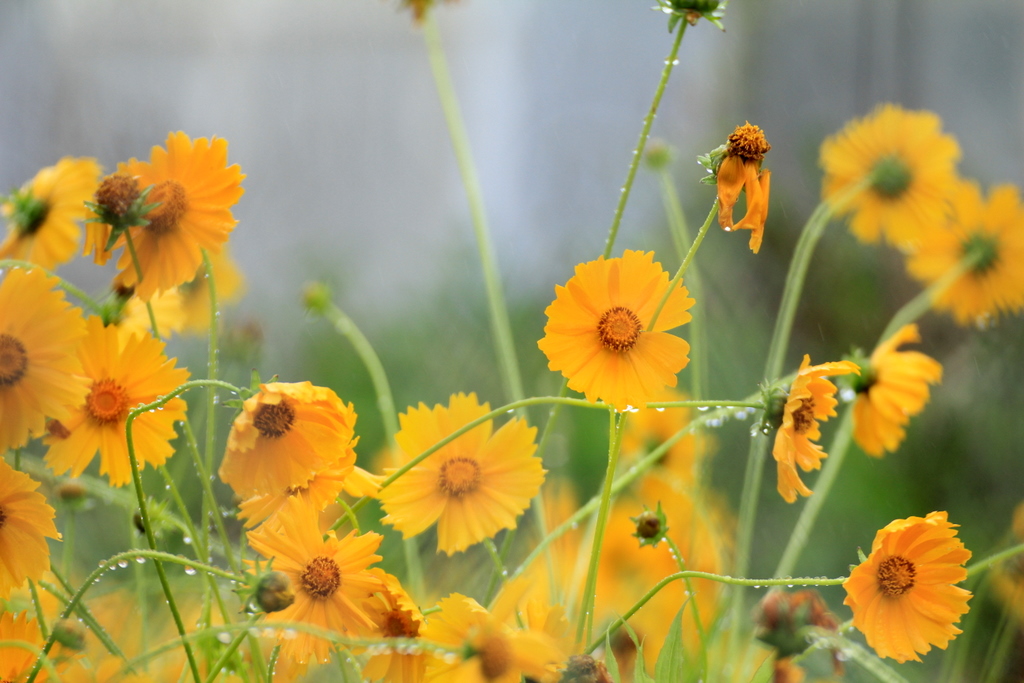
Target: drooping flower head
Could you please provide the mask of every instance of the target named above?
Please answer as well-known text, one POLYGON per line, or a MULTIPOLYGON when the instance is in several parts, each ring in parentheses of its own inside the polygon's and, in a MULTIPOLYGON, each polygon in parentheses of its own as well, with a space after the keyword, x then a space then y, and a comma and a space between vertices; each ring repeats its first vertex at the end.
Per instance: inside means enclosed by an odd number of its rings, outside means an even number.
POLYGON ((922 352, 897 350, 903 344, 921 342, 917 325, 911 324, 905 326, 878 346, 872 354, 867 367, 856 385, 858 395, 854 408, 854 440, 868 455, 879 457, 896 450, 905 436, 905 428, 911 417, 921 412, 929 398, 929 384, 940 382, 942 375, 942 365, 922 352))
POLYGON ((235 420, 228 438, 227 449, 219 470, 219 477, 241 496, 268 495, 277 496, 285 489, 306 487, 317 472, 335 468, 351 468, 355 461, 354 447, 357 441, 353 431, 357 417, 352 404, 346 405, 331 389, 313 386, 309 381, 298 383, 261 383, 259 392, 245 401, 242 411, 235 420))
MULTIPOLYGON (((134 160, 120 164, 117 173, 134 178, 140 191, 153 185, 146 203, 160 204, 146 215, 147 226, 130 228, 142 274, 142 281, 138 281, 130 253, 126 248, 118 262, 120 284, 134 288, 141 300, 149 300, 153 294, 192 280, 202 261, 201 249, 218 252, 237 223, 230 210, 244 192, 241 183, 244 177, 238 165, 227 166, 227 141, 221 138, 191 140, 183 131, 168 135, 165 149, 154 146, 149 162, 134 160)), ((86 251, 95 250, 95 258, 102 263, 110 256, 105 247, 110 227, 93 223, 86 251)), ((124 243, 121 237, 114 248, 124 243)))
POLYGON ((779 493, 789 503, 795 502, 797 493, 808 497, 812 492, 802 481, 797 470, 798 465, 804 472, 820 468, 820 461, 828 455, 815 443, 821 435, 818 423, 836 415, 835 407, 838 403, 834 397, 837 387, 825 377, 859 372, 858 366, 850 361, 833 362, 810 366, 810 355, 805 355, 797 374, 791 386, 784 408, 782 422, 777 431, 772 454, 777 463, 779 493))
POLYGON ((964 564, 972 555, 956 536, 956 525, 948 522, 946 511, 929 513, 925 518, 913 517, 893 521, 876 534, 869 557, 854 569, 843 585, 847 592, 844 603, 852 608, 854 626, 864 634, 868 643, 880 657, 891 657, 901 663, 910 660, 920 661, 919 654, 927 654, 933 645, 942 649, 961 631, 954 626, 967 611, 971 593, 954 585, 968 577, 964 564))
POLYGON ((758 126, 747 123, 735 129, 728 139, 725 154, 717 173, 717 181, 719 204, 718 219, 721 227, 727 230, 752 230, 749 246, 754 253, 758 252, 762 241, 765 222, 767 218, 770 189, 770 171, 761 169, 764 156, 771 148, 762 130, 758 126), (733 219, 733 210, 742 190, 746 192, 746 214, 736 223, 733 219))
POLYGON ((537 343, 549 360, 548 369, 560 372, 567 378, 569 387, 584 394, 589 402, 601 400, 620 410, 644 405, 665 388, 677 385, 677 373, 687 366, 689 346, 687 342, 666 332, 692 319, 687 311, 694 303, 680 282, 674 287, 652 330, 648 330, 655 311, 669 287, 669 276, 654 259, 654 253, 626 250, 621 258, 599 259, 577 266, 573 277, 564 286, 556 286, 556 299, 545 311, 548 318, 544 337, 537 343))
MULTIPOLYGON (((380 492, 379 497, 387 514, 382 520, 400 530, 406 538, 419 534, 437 522, 438 550, 453 554, 516 525, 516 518, 527 508, 543 482, 545 473, 540 460, 534 455, 536 430, 517 417, 493 432, 493 422, 488 420, 441 448, 380 492)), ((479 405, 475 393, 451 395, 449 406, 437 405, 432 409, 421 403, 400 416, 401 429, 395 438, 407 462, 455 431, 489 412, 489 404, 479 405)))
POLYGON ((82 367, 77 352, 78 345, 85 333, 85 323, 79 309, 71 307, 58 287, 60 281, 38 269, 18 269, 8 270, 0 285, 0 417, 0 452, 25 445, 30 437, 44 434, 46 417, 64 419, 69 416, 71 407, 80 403, 88 390, 86 383, 80 376, 82 367))
POLYGON ((820 161, 825 174, 822 187, 823 200, 834 203, 861 183, 867 183, 867 187, 837 209, 842 214, 852 214, 851 230, 862 242, 875 243, 883 233, 890 243, 901 246, 927 242, 926 232, 944 222, 949 210, 948 202, 957 178, 955 167, 960 155, 959 145, 953 136, 941 133, 941 120, 933 112, 905 110, 895 104, 883 104, 864 119, 852 121, 840 132, 824 141, 821 148, 820 161))
POLYGON ((911 275, 925 284, 933 283, 949 273, 964 259, 970 259, 971 266, 935 298, 934 305, 937 309, 949 311, 959 325, 986 324, 1004 314, 1019 313, 1024 307, 1024 210, 1017 187, 1005 185, 993 188, 986 201, 975 181, 963 181, 957 184, 952 195, 952 217, 948 223, 929 232, 927 238, 908 256, 907 267, 911 275))
POLYGON ((97 187, 100 168, 94 159, 64 157, 56 165, 44 168, 20 190, 13 193, 2 205, 2 213, 7 219, 10 234, 0 246, 0 257, 30 261, 50 270, 70 260, 78 249, 81 232, 78 222, 84 220, 89 213, 84 202, 91 198, 97 187))
MULTIPOLYGON (((374 595, 366 605, 375 625, 370 634, 377 637, 412 639, 418 638, 425 619, 416 604, 401 585, 397 578, 378 569, 369 570, 383 581, 383 588, 374 595)), ((428 655, 422 652, 405 652, 400 649, 371 656, 363 668, 362 675, 367 680, 383 680, 389 683, 419 683, 423 682, 428 655)))
MULTIPOLYGON (((188 381, 188 369, 175 367, 175 359, 166 359, 163 342, 147 335, 136 335, 125 339, 115 326, 105 327, 99 317, 91 317, 86 322, 87 334, 78 351, 84 375, 89 379, 89 389, 85 399, 66 420, 53 423, 45 440, 49 448, 45 456, 46 463, 58 474, 70 471, 72 476, 80 476, 99 451, 100 457, 100 475, 107 474, 112 486, 121 486, 130 483, 132 478, 126 433, 126 423, 129 411, 139 405, 150 403, 188 381)), ((159 409, 140 414, 133 422, 133 444, 139 467, 161 465, 175 452, 170 442, 177 436, 173 424, 184 419, 186 404, 180 397, 174 397, 159 409)))
MULTIPOLYGON (((374 624, 365 607, 366 599, 384 588, 383 580, 368 570, 368 566, 382 559, 375 553, 382 539, 381 535, 370 532, 360 535, 353 531, 340 540, 330 531, 325 541, 319 529, 316 511, 292 497, 277 516, 275 524, 265 524, 247 534, 250 545, 267 559, 273 558, 273 568, 288 575, 295 593, 295 600, 290 606, 267 616, 266 622, 302 622, 321 628, 347 634, 354 634, 372 629, 374 624)), ((282 652, 300 663, 307 662, 311 656, 323 663, 329 656, 332 644, 326 639, 300 632, 296 637, 282 640, 282 652)))
POLYGON ((61 539, 54 524, 55 511, 37 491, 39 484, 26 474, 15 470, 0 457, 0 598, 6 599, 14 589, 23 585, 27 579, 39 580, 50 567, 49 560, 50 553, 46 538, 61 539))

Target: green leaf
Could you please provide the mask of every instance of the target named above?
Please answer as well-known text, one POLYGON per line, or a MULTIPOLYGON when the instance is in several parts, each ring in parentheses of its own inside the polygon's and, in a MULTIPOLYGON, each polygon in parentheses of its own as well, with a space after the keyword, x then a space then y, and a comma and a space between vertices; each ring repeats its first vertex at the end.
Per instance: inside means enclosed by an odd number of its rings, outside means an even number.
POLYGON ((610 634, 606 633, 605 642, 605 657, 606 667, 613 683, 621 683, 621 678, 618 663, 616 659, 611 645, 610 634))
POLYGON ((655 667, 655 680, 659 683, 684 683, 684 661, 685 653, 682 642, 682 628, 681 624, 683 611, 686 607, 685 602, 674 618, 667 636, 664 642, 655 667))

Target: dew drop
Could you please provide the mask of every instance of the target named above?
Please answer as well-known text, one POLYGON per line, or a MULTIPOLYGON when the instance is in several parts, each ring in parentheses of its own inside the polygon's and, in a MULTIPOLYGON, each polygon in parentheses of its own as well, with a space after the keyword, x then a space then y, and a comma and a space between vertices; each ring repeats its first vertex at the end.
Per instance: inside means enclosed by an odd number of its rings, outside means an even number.
POLYGON ((222 632, 217 635, 217 639, 220 643, 225 644, 229 644, 231 641, 231 634, 227 632, 222 632))
POLYGON ((285 629, 282 634, 282 637, 287 640, 293 640, 299 635, 295 629, 285 629))
POLYGON ((705 412, 709 410, 709 406, 698 406, 697 409, 698 411, 705 412))
POLYGON ((189 566, 185 566, 184 570, 185 574, 189 575, 191 576, 196 574, 197 570, 193 567, 189 566))
POLYGON ((192 539, 191 537, 186 535, 182 538, 183 544, 184 542, 187 546, 192 544, 192 539))
POLYGON ((665 408, 663 407, 659 407, 655 409, 658 412, 664 412, 665 410, 665 408))
POLYGON ((846 388, 841 389, 840 393, 840 397, 843 402, 847 402, 853 401, 856 397, 856 392, 851 388, 846 388))
POLYGON ((145 564, 147 558, 143 557, 136 557, 135 560, 137 564, 145 564))
POLYGON ((125 568, 129 566, 129 564, 127 560, 122 560, 118 561, 117 566, 120 568, 125 568))

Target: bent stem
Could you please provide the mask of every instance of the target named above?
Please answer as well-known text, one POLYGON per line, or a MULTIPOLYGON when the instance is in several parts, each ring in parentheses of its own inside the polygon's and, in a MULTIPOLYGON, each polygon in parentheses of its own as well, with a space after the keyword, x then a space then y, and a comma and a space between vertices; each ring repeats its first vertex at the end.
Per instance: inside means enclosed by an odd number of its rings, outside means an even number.
POLYGON ((439 32, 433 14, 428 12, 423 23, 424 37, 437 91, 444 114, 467 197, 484 278, 496 350, 506 395, 513 401, 522 399, 525 395, 522 385, 509 318, 496 261, 491 243, 481 188, 470 149, 469 139, 465 128, 441 43, 439 32))
POLYGON ((617 413, 609 409, 609 452, 608 463, 597 516, 585 587, 581 602, 576 638, 577 643, 582 643, 590 640, 594 619, 593 615, 598 569, 606 523, 612 497, 612 488, 620 451, 621 437, 625 425, 627 413, 617 413))
POLYGON ((705 236, 719 208, 719 202, 716 197, 711 210, 688 251, 680 267, 670 283, 668 288, 662 297, 655 311, 647 328, 648 332, 654 330, 656 322, 676 285, 682 280, 705 236))
POLYGON ((687 25, 686 22, 680 22, 679 28, 668 57, 666 58, 664 67, 649 110, 644 120, 641 132, 631 160, 626 180, 621 190, 620 197, 613 218, 603 253, 604 258, 609 258, 612 252, 626 204, 631 193, 631 189, 644 152, 655 116, 665 89, 677 60, 678 51, 687 25))

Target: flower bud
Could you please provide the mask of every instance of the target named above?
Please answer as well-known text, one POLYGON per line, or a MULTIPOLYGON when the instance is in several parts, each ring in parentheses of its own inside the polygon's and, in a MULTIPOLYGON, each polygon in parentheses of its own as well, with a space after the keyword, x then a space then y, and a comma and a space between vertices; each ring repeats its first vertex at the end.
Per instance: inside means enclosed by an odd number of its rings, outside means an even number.
POLYGON ((95 194, 95 204, 111 216, 124 217, 140 195, 136 180, 132 177, 124 174, 116 173, 105 177, 100 184, 95 194))
POLYGON ((655 172, 667 169, 671 164, 673 160, 673 150, 664 140, 652 140, 646 147, 644 159, 648 167, 655 172))
POLYGON ((835 631, 839 623, 828 610, 816 591, 806 590, 790 593, 780 590, 771 590, 757 607, 755 613, 757 627, 756 638, 776 649, 778 658, 790 657, 806 650, 809 645, 807 638, 807 629, 811 626, 835 631))
POLYGON ((656 511, 651 511, 645 508, 644 512, 636 517, 630 518, 636 526, 633 536, 639 539, 641 546, 647 545, 655 546, 664 539, 668 529, 667 520, 659 502, 656 511))
POLYGON ((304 305, 309 312, 319 315, 323 315, 331 304, 332 294, 331 290, 326 284, 318 282, 314 282, 306 285, 304 289, 303 296, 304 305))
POLYGON ((268 613, 280 611, 290 606, 295 601, 290 580, 287 575, 279 571, 272 571, 260 576, 254 595, 256 604, 264 611, 268 613))
POLYGON ((591 655, 574 655, 569 658, 566 668, 561 677, 560 683, 612 683, 611 678, 604 663, 596 660, 591 655))
POLYGON ((76 503, 87 497, 87 490, 78 479, 69 479, 58 484, 54 490, 62 502, 69 503, 76 503))
POLYGON ((54 624, 53 631, 55 641, 61 645, 77 652, 85 649, 85 629, 81 623, 77 621, 68 619, 61 619, 54 624))

